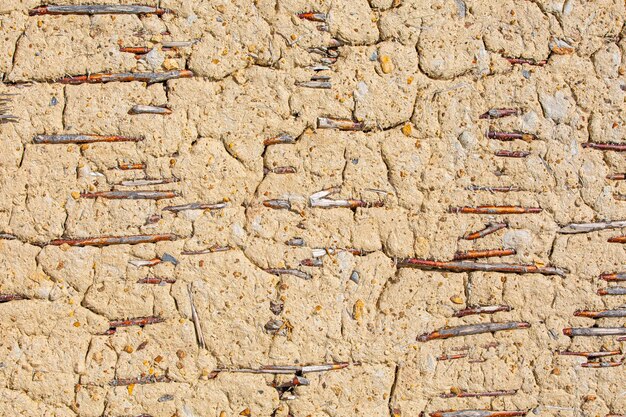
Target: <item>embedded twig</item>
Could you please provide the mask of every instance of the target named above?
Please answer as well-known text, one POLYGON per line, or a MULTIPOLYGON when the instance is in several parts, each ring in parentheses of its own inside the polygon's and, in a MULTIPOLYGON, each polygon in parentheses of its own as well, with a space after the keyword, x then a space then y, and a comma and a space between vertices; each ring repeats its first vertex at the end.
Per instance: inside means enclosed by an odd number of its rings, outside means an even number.
POLYGON ((493 249, 491 250, 484 250, 460 251, 456 252, 453 258, 455 260, 461 260, 474 259, 494 257, 501 257, 513 255, 517 253, 515 249, 493 249))
POLYGON ((487 131, 486 136, 490 139, 494 139, 502 141, 522 140, 528 142, 537 139, 536 135, 527 133, 517 132, 505 132, 487 131))
POLYGON ((285 275, 292 275, 305 280, 309 280, 313 278, 309 273, 295 269, 283 268, 268 268, 263 270, 273 275, 278 275, 276 276, 285 275))
POLYGON ((130 200, 145 199, 157 200, 164 199, 170 199, 179 196, 179 193, 174 191, 159 191, 143 190, 141 191, 111 191, 93 192, 81 193, 79 197, 83 198, 94 199, 98 198, 111 199, 132 199, 130 200))
POLYGON ((626 173, 619 173, 615 174, 607 175, 607 179, 612 180, 626 180, 626 173))
POLYGON ((518 390, 497 390, 499 391, 475 392, 471 392, 461 391, 457 393, 452 393, 454 392, 440 394, 440 398, 473 398, 488 397, 507 396, 511 396, 516 394, 518 390))
POLYGON ((582 148, 587 148, 606 151, 625 152, 626 150, 626 144, 606 142, 607 143, 590 142, 586 142, 582 144, 582 148))
POLYGON ((616 350, 612 351, 608 351, 586 352, 563 351, 559 352, 560 355, 569 356, 579 356, 589 358, 596 358, 612 356, 618 355, 622 354, 621 350, 616 350))
POLYGON ((300 265, 302 266, 315 267, 322 267, 323 263, 321 259, 317 258, 312 258, 308 259, 304 259, 300 261, 300 265))
POLYGON ((615 221, 600 222, 590 223, 572 223, 565 226, 561 228, 558 232, 564 234, 588 233, 601 230, 619 228, 626 227, 626 220, 617 220, 615 221))
POLYGON ((485 333, 491 333, 499 331, 525 329, 530 327, 530 323, 524 322, 509 322, 505 323, 485 323, 459 326, 457 327, 445 328, 429 333, 424 334, 417 337, 418 341, 424 342, 437 339, 446 339, 452 337, 457 337, 473 335, 485 333))
POLYGON ((499 150, 494 153, 495 156, 501 157, 520 158, 524 158, 530 155, 531 153, 527 151, 517 151, 503 150, 499 150))
POLYGON ((280 144, 294 144, 295 142, 295 138, 288 134, 279 134, 281 135, 263 140, 263 144, 266 146, 280 144))
POLYGON ((118 169, 123 170, 141 170, 146 168, 146 165, 143 163, 119 163, 118 165, 118 169))
POLYGON ((463 237, 463 239, 468 240, 475 240, 496 232, 500 230, 508 227, 508 223, 488 223, 485 228, 479 231, 473 232, 468 234, 463 237))
POLYGON ((0 303, 4 303, 17 300, 24 300, 28 299, 28 298, 22 295, 16 294, 1 294, 0 292, 0 303))
POLYGON ((593 311, 587 310, 579 310, 575 311, 574 316, 584 317, 597 319, 601 318, 614 317, 626 317, 626 309, 614 309, 610 310, 593 311))
POLYGON ((353 209, 360 208, 383 207, 385 203, 382 201, 370 202, 354 199, 336 200, 324 198, 339 191, 335 188, 327 190, 323 190, 314 194, 309 197, 309 202, 311 207, 328 208, 348 208, 353 209))
POLYGON ((204 250, 190 251, 182 251, 181 254, 184 255, 198 255, 211 253, 228 251, 232 249, 230 246, 224 246, 216 244, 204 250))
POLYGON ((149 186, 167 184, 178 182, 180 181, 177 177, 173 177, 171 178, 148 179, 144 179, 130 180, 122 181, 116 185, 131 187, 138 186, 149 186))
POLYGON ((190 78, 194 75, 192 71, 188 70, 174 70, 176 71, 171 71, 156 73, 102 73, 83 75, 64 77, 55 81, 62 84, 78 85, 87 83, 88 84, 116 82, 131 82, 136 81, 151 84, 163 82, 173 79, 184 78, 190 78))
POLYGON ((446 354, 442 355, 436 358, 437 361, 444 361, 460 359, 465 358, 469 355, 466 353, 461 353, 459 354, 448 355, 446 354))
POLYGON ((533 59, 523 58, 505 57, 506 60, 510 63, 514 65, 518 65, 525 64, 536 66, 542 66, 546 65, 547 61, 548 60, 543 60, 537 61, 533 59))
POLYGON ((475 214, 488 214, 492 215, 513 214, 538 213, 542 212, 543 209, 539 207, 532 207, 510 206, 486 206, 470 207, 465 206, 465 207, 450 207, 450 213, 475 214))
POLYGON ((297 171, 295 167, 289 166, 282 166, 280 167, 270 168, 264 167, 264 174, 272 173, 277 174, 289 174, 296 173, 297 171))
POLYGON ((626 287, 612 286, 613 287, 609 287, 597 290, 597 294, 602 296, 607 295, 626 295, 626 287))
POLYGON ((618 236, 612 237, 608 239, 608 242, 613 243, 626 243, 626 235, 622 236, 618 236))
POLYGON ((298 238, 293 238, 285 242, 286 245, 291 246, 295 246, 300 247, 304 246, 304 239, 297 237, 298 238))
POLYGON ((19 118, 6 112, 10 109, 5 105, 11 101, 9 97, 14 94, 0 94, 0 124, 12 122, 17 122, 19 118))
POLYGON ((176 282, 176 279, 171 278, 151 277, 147 277, 145 278, 140 279, 136 282, 139 284, 145 284, 160 285, 160 286, 168 284, 172 284, 176 282))
POLYGON ((484 263, 466 261, 451 261, 445 262, 415 258, 397 259, 397 266, 400 268, 404 267, 431 270, 441 270, 453 272, 472 272, 476 271, 508 273, 529 274, 558 275, 562 277, 566 275, 567 271, 563 269, 555 267, 543 267, 531 264, 484 263))
POLYGON ((327 15, 323 13, 313 12, 303 12, 296 15, 301 19, 316 22, 326 22, 327 16, 327 15))
POLYGON ((463 317, 471 315, 482 314, 493 314, 499 312, 507 312, 512 310, 512 307, 507 305, 492 305, 488 306, 483 306, 469 307, 455 312, 454 317, 463 317))
POLYGON ((190 283, 187 288, 189 297, 192 319, 194 326, 198 343, 202 349, 206 349, 206 344, 203 335, 202 330, 194 302, 192 290, 194 285, 190 283))
POLYGON ((626 272, 622 272, 624 273, 605 273, 600 275, 600 279, 604 280, 608 282, 613 282, 626 281, 626 272))
POLYGON ((626 335, 626 327, 594 327, 590 328, 563 328, 563 334, 567 336, 573 337, 578 336, 619 336, 626 335))
POLYGON ((157 316, 151 316, 147 317, 141 317, 129 319, 121 320, 115 320, 109 322, 109 330, 104 334, 111 335, 115 333, 118 327, 122 327, 137 326, 143 327, 147 325, 160 323, 166 321, 162 318, 157 316))
POLYGON ((312 251, 312 256, 316 258, 322 257, 328 255, 332 255, 339 252, 347 252, 355 256, 365 256, 373 252, 367 251, 361 249, 351 248, 313 248, 312 251))
POLYGON ((291 388, 298 386, 306 386, 310 385, 310 381, 308 379, 301 376, 296 375, 290 380, 281 384, 273 384, 272 386, 275 388, 279 390, 283 390, 291 388))
POLYGON ((109 383, 112 386, 120 386, 139 385, 156 383, 165 382, 171 382, 170 378, 164 375, 160 376, 152 375, 144 376, 136 378, 119 378, 115 379, 109 383))
POLYGON ((101 142, 139 142, 145 139, 142 137, 130 137, 114 135, 102 135, 80 134, 67 134, 63 135, 36 135, 33 140, 33 143, 38 144, 85 144, 101 142))
POLYGON ((72 246, 103 246, 123 244, 130 244, 130 245, 146 243, 154 243, 162 241, 173 241, 177 239, 178 235, 166 233, 167 234, 143 235, 121 236, 114 236, 94 237, 71 239, 57 239, 53 240, 48 244, 58 246, 66 244, 72 246))
POLYGON ((274 209, 283 209, 290 210, 291 208, 291 204, 289 200, 277 199, 271 199, 269 200, 265 200, 262 204, 266 207, 274 209))
POLYGON ((263 366, 260 368, 218 368, 212 372, 219 373, 223 372, 238 373, 265 374, 304 374, 309 373, 324 372, 344 369, 351 365, 347 362, 338 362, 338 363, 315 365, 296 366, 288 365, 284 366, 280 365, 271 365, 263 366))
POLYGON ((446 411, 440 411, 429 413, 431 417, 512 417, 523 416, 527 414, 527 411, 502 411, 480 410, 450 410, 446 411))
POLYGON ((345 131, 359 131, 364 130, 365 126, 364 122, 358 122, 348 119, 344 119, 324 117, 318 117, 317 122, 317 127, 320 129, 335 129, 345 131))
POLYGON ((516 192, 521 191, 521 188, 513 186, 481 186, 474 185, 466 187, 466 190, 474 191, 478 191, 499 192, 516 192))
POLYGON ((309 80, 311 81, 296 82, 295 85, 299 87, 307 88, 320 89, 331 89, 333 84, 329 81, 321 81, 309 80))
POLYGON ((622 365, 624 361, 614 361, 616 362, 610 361, 602 361, 598 362, 586 362, 581 364, 582 367, 587 368, 602 368, 617 367, 622 365))
POLYGON ((215 203, 211 204, 205 203, 193 203, 182 205, 172 206, 168 206, 162 209, 165 211, 177 212, 189 210, 216 210, 225 208, 228 204, 224 202, 222 203, 215 203))
POLYGON ((133 105, 128 113, 132 115, 146 114, 167 115, 171 114, 172 110, 165 106, 138 105, 133 105))
POLYGON ((148 260, 144 260, 140 259, 130 260, 129 263, 137 267, 147 266, 151 267, 156 265, 160 263, 166 263, 168 262, 174 265, 178 264, 178 260, 168 253, 164 253, 160 258, 155 258, 148 260))
POLYGON ((479 119, 497 119, 509 116, 517 116, 521 114, 521 109, 509 108, 495 108, 491 109, 479 116, 479 119))
POLYGON ((0 233, 0 239, 3 240, 16 240, 17 238, 18 237, 12 234, 6 233, 0 233))
POLYGON ((50 15, 87 15, 110 14, 136 14, 140 15, 153 14, 160 16, 166 13, 170 13, 170 10, 162 8, 139 5, 49 5, 42 6, 29 10, 29 16, 50 15))

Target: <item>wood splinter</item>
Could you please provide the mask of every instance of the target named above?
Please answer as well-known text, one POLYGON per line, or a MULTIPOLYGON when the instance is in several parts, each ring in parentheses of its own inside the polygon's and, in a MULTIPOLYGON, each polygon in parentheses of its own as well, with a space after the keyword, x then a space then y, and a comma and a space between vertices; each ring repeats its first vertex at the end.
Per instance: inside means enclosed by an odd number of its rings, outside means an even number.
POLYGON ((170 13, 169 9, 139 5, 45 5, 29 10, 29 16, 52 15, 90 15, 113 14, 133 14, 142 15, 153 14, 160 16, 166 13, 170 13))
POLYGON ((567 270, 555 267, 545 267, 532 264, 485 263, 466 261, 451 261, 445 262, 414 258, 408 258, 406 259, 396 259, 397 268, 415 268, 427 270, 438 270, 454 272, 473 272, 477 271, 524 274, 558 275, 562 277, 566 276, 567 270))
POLYGON ((621 336, 626 335, 626 327, 593 327, 589 328, 563 328, 563 334, 570 337, 581 336, 593 337, 598 336, 621 336))
POLYGON ((600 279, 601 279, 608 282, 613 282, 626 281, 626 272, 621 272, 623 273, 604 273, 600 275, 600 279))
POLYGON ((110 199, 131 199, 129 200, 148 199, 152 200, 171 199, 177 197, 180 193, 173 191, 161 191, 142 190, 138 191, 113 191, 91 192, 80 193, 80 198, 95 199, 99 198, 110 199))
POLYGON ((98 247, 111 245, 128 244, 130 245, 148 243, 154 243, 164 241, 173 241, 178 239, 178 235, 166 233, 167 234, 143 235, 119 236, 111 236, 95 237, 71 239, 65 239, 65 238, 53 240, 48 244, 58 246, 66 244, 72 246, 98 246, 98 247))
POLYGON ((128 113, 132 115, 149 114, 164 115, 168 115, 172 113, 172 110, 165 106, 140 105, 135 105, 131 107, 128 113))
POLYGON ((131 137, 115 135, 102 135, 80 134, 64 134, 60 135, 36 135, 33 140, 33 143, 38 144, 87 144, 101 142, 136 142, 143 141, 144 137, 131 137))
POLYGON ((457 393, 452 393, 454 392, 440 394, 440 398, 473 398, 488 397, 507 396, 511 396, 516 394, 518 390, 496 390, 498 391, 473 392, 461 391, 457 393))
POLYGON ((306 280, 312 279, 312 277, 309 273, 295 269, 285 268, 265 268, 264 271, 273 275, 278 275, 276 276, 285 275, 291 275, 306 280))
POLYGON ((603 357, 614 356, 622 354, 621 350, 617 350, 613 351, 608 351, 586 352, 564 351, 559 352, 560 355, 569 356, 578 356, 585 357, 589 359, 594 358, 599 358, 603 357))
POLYGON ((484 214, 495 215, 512 214, 541 213, 543 209, 539 207, 504 206, 482 206, 472 207, 465 206, 461 207, 450 207, 450 213, 473 214, 484 214))
POLYGON ((469 307, 455 312, 454 317, 463 317, 471 315, 484 314, 494 314, 498 312, 508 312, 512 310, 512 307, 507 305, 493 305, 489 306, 483 306, 469 307))
POLYGON ((530 327, 530 323, 526 322, 508 322, 504 323, 486 323, 467 325, 441 329, 430 333, 426 333, 417 337, 417 341, 425 342, 437 339, 445 339, 453 337, 457 337, 473 335, 485 333, 492 333, 500 331, 510 330, 525 329, 530 327))
POLYGON ((500 230, 508 227, 508 223, 488 223, 484 229, 474 232, 468 234, 463 237, 463 239, 468 240, 475 240, 496 232, 500 230))
POLYGON ((491 250, 484 250, 462 251, 457 251, 454 256, 452 260, 463 260, 484 258, 495 257, 501 257, 514 255, 517 253, 515 249, 493 249, 491 250))
POLYGON ((192 318, 196 334, 197 341, 201 349, 206 349, 206 344, 204 339, 202 330, 196 308, 194 303, 193 292, 193 284, 190 283, 187 287, 190 305, 192 318))
POLYGON ((192 71, 186 70, 171 71, 155 73, 102 73, 64 77, 56 80, 58 83, 71 85, 90 84, 114 82, 131 82, 135 81, 150 84, 165 82, 172 79, 185 78, 190 78, 194 75, 192 71))
POLYGON ((480 410, 448 410, 446 411, 439 411, 431 413, 430 414, 431 417, 515 417, 527 415, 527 411, 502 411, 480 410))

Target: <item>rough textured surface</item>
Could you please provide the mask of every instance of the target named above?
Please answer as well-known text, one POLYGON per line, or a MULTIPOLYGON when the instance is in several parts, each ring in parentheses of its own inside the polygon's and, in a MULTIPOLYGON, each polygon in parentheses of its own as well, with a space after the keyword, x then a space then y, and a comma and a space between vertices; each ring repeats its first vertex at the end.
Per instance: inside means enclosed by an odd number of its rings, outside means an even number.
MULTIPOLYGON (((626 413, 625 366, 597 369, 580 367, 585 358, 559 355, 559 350, 592 351, 622 349, 615 337, 566 337, 565 327, 622 326, 626 320, 575 318, 574 310, 617 308, 625 296, 599 296, 596 290, 613 284, 599 280, 600 273, 626 271, 625 245, 606 241, 625 232, 619 229, 572 235, 557 233, 567 223, 626 219, 625 182, 605 178, 626 171, 624 153, 583 148, 585 142, 626 144, 626 10, 623 0, 423 0, 247 0, 213 1, 161 0, 158 6, 174 11, 163 15, 28 16, 28 10, 41 5, 34 0, 0 1, 0 93, 12 94, 4 112, 19 119, 0 124, 0 295, 20 298, 0 303, 0 415, 27 416, 410 416, 450 409, 522 410, 541 416, 595 416, 626 413), (515 256, 477 261, 558 266, 569 271, 566 277, 479 272, 464 273, 397 268, 397 257, 451 260, 457 251, 515 248, 515 256), (60 77, 111 72, 161 72, 190 69, 195 76, 149 85, 139 82, 69 85, 56 82, 60 77), (490 322, 527 321, 530 329, 420 342, 415 337, 448 326, 490 322), (305 375, 310 385, 276 390, 295 376, 231 372, 268 365, 313 365, 348 361, 348 368, 305 375), (47 244, 55 239, 175 233, 176 240, 145 244, 92 247, 47 244), (36 134, 63 134, 142 136, 143 142, 44 145, 32 143, 36 134), (177 198, 160 200, 121 200, 81 198, 83 192, 136 189, 177 191, 177 198), (450 206, 508 205, 543 208, 540 214, 486 215, 450 213, 450 206), (361 200, 366 207, 313 208, 309 196, 334 186, 339 191, 325 198, 361 200), (363 122, 363 132, 318 128, 318 116, 363 122), (469 306, 507 304, 512 311, 455 318, 454 312, 469 306), (506 221, 509 227, 474 241, 459 239, 493 221, 506 221), (514 390, 516 395, 475 398, 441 398, 442 393, 514 390), (535 140, 505 142, 485 137, 488 130, 534 134, 535 140), (110 329, 110 321, 158 316, 160 323, 110 329), (128 114, 136 104, 170 107, 170 115, 128 114), (168 205, 228 203, 224 209, 170 211, 168 205), (478 117, 494 107, 520 109, 518 115, 489 120, 478 117), (159 185, 123 186, 121 181, 175 177, 178 181, 159 185), (301 85, 315 75, 330 76, 331 89, 308 88, 301 85), (168 253, 178 261, 138 267, 130 261, 166 258, 168 253), (525 159, 494 156, 501 149, 531 152, 525 159), (270 268, 298 269, 312 278, 265 272, 270 268), (326 13, 326 23, 298 18, 298 12, 326 13), (262 204, 268 200, 288 200, 291 209, 273 209, 262 204), (288 134, 294 143, 264 145, 264 140, 288 134), (199 346, 189 290, 206 346, 199 346), (145 46, 151 51, 138 57, 119 48, 145 46), (120 170, 124 163, 143 163, 144 169, 120 170), (318 257, 322 266, 302 266, 300 261, 318 257), (479 188, 516 186, 506 193, 479 188), (438 360, 441 355, 467 354, 460 359, 438 360), (169 50, 168 41, 193 41, 169 50), (527 58, 527 64, 511 64, 506 58, 527 58), (316 74, 312 65, 329 66, 316 74), (301 237, 300 247, 286 243, 301 237)), ((108 0, 107 4, 136 4, 131 0, 108 0)))

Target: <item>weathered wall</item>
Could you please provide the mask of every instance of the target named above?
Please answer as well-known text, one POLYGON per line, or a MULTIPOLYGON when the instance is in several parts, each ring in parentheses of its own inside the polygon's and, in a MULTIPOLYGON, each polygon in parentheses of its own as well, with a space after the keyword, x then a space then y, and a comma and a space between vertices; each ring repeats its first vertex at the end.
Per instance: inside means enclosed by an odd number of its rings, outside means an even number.
POLYGON ((558 355, 559 350, 592 351, 622 349, 615 337, 566 337, 565 327, 622 326, 624 318, 596 320, 573 316, 574 310, 616 308, 625 296, 600 296, 595 291, 608 286, 598 275, 626 270, 624 244, 606 242, 621 229, 572 235, 557 233, 567 223, 626 219, 625 181, 607 180, 607 175, 626 172, 625 154, 581 147, 584 142, 626 143, 626 50, 624 1, 353 0, 161 1, 160 6, 174 11, 166 15, 28 16, 28 10, 41 4, 34 0, 0 1, 0 93, 12 94, 4 112, 18 118, 0 125, 0 257, 0 295, 24 298, 0 303, 0 414, 8 416, 312 416, 409 416, 449 409, 527 410, 539 416, 591 416, 626 412, 623 366, 600 369, 581 368, 584 358, 558 355), (396 267, 398 258, 452 259, 456 251, 514 248, 516 255, 477 261, 554 266, 570 271, 563 275, 430 271, 396 267), (346 369, 304 375, 311 383, 282 393, 270 385, 290 381, 294 376, 213 371, 222 368, 257 368, 264 365, 324 364, 350 362, 346 369), (140 82, 70 85, 57 82, 61 77, 112 72, 158 72, 188 68, 195 76, 149 85, 140 82), (423 342, 415 337, 446 326, 490 322, 526 321, 529 329, 423 342), (48 245, 53 239, 174 233, 176 240, 148 244, 95 247, 48 245), (35 135, 63 133, 143 137, 144 141, 83 144, 35 144, 35 135), (178 197, 160 200, 85 199, 80 193, 113 190, 173 190, 178 197), (508 205, 543 208, 539 214, 485 215, 450 213, 450 206, 508 205), (355 199, 383 207, 312 208, 308 196, 333 186, 340 188, 330 199, 355 199), (335 38, 343 45, 330 51, 329 69, 316 74, 330 76, 331 89, 303 88, 324 56, 309 49, 331 45, 335 38), (319 129, 317 119, 325 116, 364 122, 363 132, 319 129), (507 304, 511 311, 457 318, 453 314, 466 306, 507 304), (111 321, 139 317, 161 317, 161 323, 124 327, 107 336, 111 321), (475 398, 440 398, 449 392, 515 390, 515 395, 475 398), (474 241, 459 239, 493 221, 506 221, 509 227, 474 241), (535 134, 534 140, 505 142, 485 137, 486 130, 535 134), (359 249, 362 254, 339 250, 321 257, 322 267, 300 266, 316 248, 359 249), (193 203, 228 203, 224 209, 171 212, 165 206, 193 203), (169 106, 170 115, 127 114, 135 104, 169 106), (121 180, 175 178, 180 181, 156 186, 126 187, 121 180), (478 117, 493 107, 521 109, 519 115, 490 120, 478 117), (179 262, 137 267, 128 261, 166 255, 179 262), (188 288, 190 284, 206 349, 198 346, 188 288), (302 10, 327 13, 326 31, 317 30, 324 23, 297 18, 302 10), (292 268, 311 274, 311 279, 267 273, 267 268, 292 268), (120 46, 155 46, 146 57, 120 51, 120 46), (264 139, 290 134, 296 142, 264 146, 264 139), (262 203, 271 199, 288 200, 292 209, 271 209, 262 203), (193 45, 166 51, 162 42, 197 40, 193 45), (500 149, 531 152, 524 158, 497 157, 500 149), (544 65, 510 64, 506 57, 548 62, 544 65), (182 253, 218 246, 231 250, 191 255, 182 253), (122 163, 144 163, 145 170, 120 170, 122 163), (150 383, 110 384, 128 378, 148 378, 150 383), (148 276, 167 279, 161 285, 139 282, 148 276), (513 186, 505 193, 471 187, 513 186), (468 353, 456 360, 437 360, 438 356, 468 353), (294 167, 287 173, 263 172, 279 167, 294 167), (303 247, 286 244, 292 238, 303 238, 303 247))

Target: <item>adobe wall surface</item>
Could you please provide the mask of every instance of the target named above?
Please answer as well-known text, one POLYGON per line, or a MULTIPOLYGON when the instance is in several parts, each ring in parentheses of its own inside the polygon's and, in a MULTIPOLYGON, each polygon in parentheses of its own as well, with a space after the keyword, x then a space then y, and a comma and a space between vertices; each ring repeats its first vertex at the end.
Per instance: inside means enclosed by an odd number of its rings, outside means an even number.
POLYGON ((559 233, 566 224, 626 219, 626 182, 606 177, 626 172, 625 153, 582 146, 589 142, 626 146, 626 8, 623 1, 541 0, 330 0, 326 1, 272 0, 161 0, 158 6, 173 12, 159 15, 29 15, 28 10, 42 5, 34 0, 0 1, 0 96, 8 100, 0 114, 16 116, 0 122, 0 337, 0 416, 275 416, 279 417, 412 416, 444 410, 525 411, 531 415, 575 417, 626 413, 625 367, 583 368, 585 361, 616 365, 621 354, 597 360, 557 354, 562 351, 591 352, 624 348, 616 337, 567 337, 564 327, 621 327, 626 318, 592 319, 573 315, 576 310, 616 309, 625 302, 624 295, 599 295, 597 291, 618 283, 601 281, 600 274, 626 272, 625 245, 607 240, 625 233, 620 227, 578 234, 559 233), (513 255, 466 261, 559 268, 559 274, 434 270, 403 267, 404 258, 450 261, 458 251, 514 249, 513 255), (65 77, 106 73, 187 71, 194 76, 149 84, 140 81, 68 84, 65 77), (417 337, 443 328, 490 322, 526 322, 531 327, 422 342, 417 337), (37 144, 36 136, 60 134, 118 135, 143 141, 37 144), (158 243, 77 245, 55 239, 165 235, 158 243), (464 214, 450 209, 486 205, 543 209, 537 214, 464 214), (238 372, 273 365, 302 366, 336 364, 337 370, 285 374, 238 372), (87 193, 111 191, 173 191, 164 199, 89 198, 87 193), (508 311, 455 317, 465 307, 504 305, 508 311), (172 114, 128 114, 134 105, 168 106, 172 114), (497 221, 507 226, 475 241, 462 237, 497 221), (346 119, 356 130, 323 129, 323 118, 346 119), (488 139, 486 131, 526 133, 525 140, 488 139), (482 113, 504 107, 518 112, 502 118, 480 119, 482 113), (325 13, 325 23, 298 18, 298 12, 325 13), (145 179, 175 179, 163 184, 134 185, 122 182, 145 179), (140 317, 155 321, 144 326, 111 323, 140 317), (173 211, 169 207, 193 203, 219 206, 173 211), (148 46, 148 54, 121 52, 121 47, 148 46), (508 395, 466 397, 462 394, 503 391, 508 395), (527 152, 523 157, 497 156, 501 150, 527 152), (194 41, 172 49, 163 46, 173 41, 194 41), (263 144, 282 135, 291 143, 263 144), (154 259, 155 266, 137 266, 137 261, 154 259), (143 169, 120 169, 129 163, 143 164, 143 169), (512 63, 506 58, 524 58, 526 63, 512 63), (304 385, 292 387, 296 375, 304 385), (313 88, 328 81, 332 88, 313 88))

